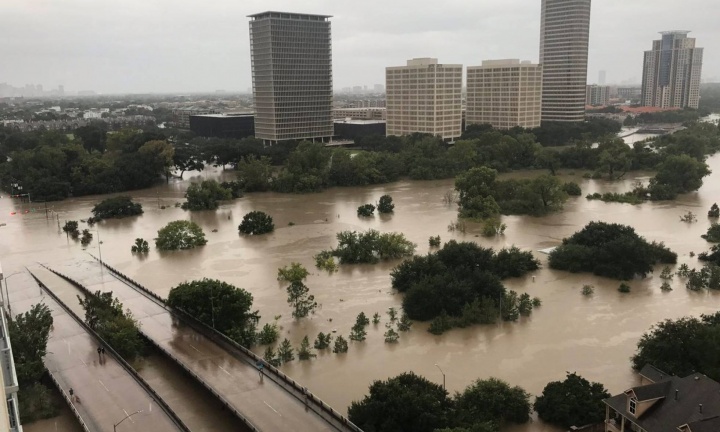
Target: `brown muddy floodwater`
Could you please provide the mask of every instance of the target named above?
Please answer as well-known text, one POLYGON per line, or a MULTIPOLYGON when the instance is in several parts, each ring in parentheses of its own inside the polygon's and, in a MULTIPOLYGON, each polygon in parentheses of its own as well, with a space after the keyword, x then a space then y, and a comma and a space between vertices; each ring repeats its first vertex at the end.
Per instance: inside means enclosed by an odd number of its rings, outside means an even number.
MULTIPOLYGON (((466 240, 497 248, 514 245, 534 251, 544 265, 548 259, 537 250, 554 246, 593 219, 630 225, 649 240, 663 241, 679 255, 678 263, 698 267, 698 259, 688 257, 709 247, 700 236, 710 224, 705 215, 712 202, 720 201, 720 154, 708 160, 714 172, 699 191, 667 203, 648 203, 636 206, 585 200, 585 193, 630 190, 633 180, 648 177, 637 173, 618 183, 581 179, 582 171, 562 175, 580 183, 584 196, 570 199, 562 212, 539 218, 522 216, 502 217, 508 228, 504 236, 494 239, 479 237, 480 226, 469 223, 466 234, 448 232, 447 225, 456 219, 456 208, 443 205, 442 195, 452 187, 454 181, 403 181, 381 186, 332 189, 319 194, 301 195, 257 193, 223 205, 216 211, 191 213, 172 206, 181 200, 188 181, 206 178, 231 177, 231 173, 206 173, 130 194, 144 206, 145 214, 135 218, 107 221, 96 226, 102 239, 102 258, 164 297, 179 282, 206 277, 221 279, 250 291, 262 316, 261 325, 281 314, 282 335, 297 345, 306 334, 312 339, 321 331, 347 336, 358 312, 383 314, 383 322, 374 329, 371 324, 366 342, 352 343, 346 356, 322 353, 312 361, 289 363, 281 369, 341 412, 353 401, 362 397, 373 380, 383 379, 411 370, 441 384, 443 378, 435 363, 445 371, 448 391, 459 391, 478 378, 498 377, 538 395, 549 381, 562 379, 567 371, 575 371, 591 380, 603 382, 613 394, 637 383, 629 361, 640 336, 659 320, 713 312, 720 308, 720 292, 688 292, 676 277, 672 292, 660 292, 659 271, 645 279, 632 281, 630 295, 617 292, 619 282, 584 274, 573 274, 544 268, 527 277, 505 281, 508 288, 542 298, 542 306, 520 322, 453 330, 439 337, 426 332, 427 324, 418 323, 394 345, 385 344, 383 336, 386 309, 401 306, 401 296, 391 291, 389 271, 399 262, 344 266, 333 276, 315 270, 306 283, 322 306, 312 318, 295 322, 291 316, 284 288, 276 281, 277 269, 294 261, 314 269, 313 254, 335 246, 335 235, 338 231, 375 229, 401 232, 418 245, 417 253, 427 253, 429 235, 440 235, 443 240, 466 240), (146 259, 133 256, 129 249, 137 236, 151 241, 160 227, 175 219, 191 219, 203 227, 209 243, 198 250, 161 253, 152 248, 146 259), (252 210, 266 211, 274 217, 277 231, 263 237, 240 237, 236 229, 244 214, 252 210), (360 219, 355 214, 358 205, 377 201, 382 194, 391 194, 396 205, 394 215, 360 219), (681 223, 679 217, 690 210, 699 216, 696 224, 681 223), (595 285, 595 295, 586 298, 579 293, 583 283, 595 285)), ((43 205, 22 205, 4 196, 0 201, 0 240, 0 259, 7 275, 33 262, 51 263, 88 256, 81 246, 60 233, 56 219, 46 219, 43 205), (34 207, 37 211, 10 216, 10 212, 34 207)), ((83 197, 50 204, 61 221, 85 219, 101 197, 83 197)), ((536 422, 516 430, 556 430, 536 422)), ((87 252, 98 254, 97 232, 87 252)), ((524 172, 512 176, 530 176, 538 173, 524 172)))

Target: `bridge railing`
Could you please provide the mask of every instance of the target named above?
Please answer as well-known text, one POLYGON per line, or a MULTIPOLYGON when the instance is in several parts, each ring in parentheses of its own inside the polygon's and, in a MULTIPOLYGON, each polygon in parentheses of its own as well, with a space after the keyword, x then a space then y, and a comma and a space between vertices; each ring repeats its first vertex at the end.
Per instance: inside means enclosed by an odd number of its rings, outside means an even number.
MULTIPOLYGON (((126 370, 162 409, 179 429, 185 432, 190 432, 190 430, 169 405, 164 400, 135 370, 125 359, 121 356, 96 332, 86 323, 82 320, 54 293, 41 281, 31 272, 30 273, 36 281, 65 311, 69 315, 89 334, 102 344, 101 345, 107 349, 124 370, 126 370)), ((60 273, 41 264, 43 267, 72 284, 86 295, 95 295, 78 282, 67 276, 60 273)))
POLYGON ((254 366, 259 363, 263 365, 263 370, 271 372, 267 376, 287 390, 288 385, 293 391, 289 393, 310 407, 317 407, 320 411, 313 409, 318 415, 330 417, 335 427, 356 432, 364 432, 360 428, 305 388, 247 348, 239 344, 222 333, 204 323, 181 309, 169 306, 165 300, 136 281, 91 254, 89 254, 118 277, 133 285, 144 294, 157 302, 169 312, 197 331, 201 333, 231 353, 238 350, 248 358, 241 359, 254 366))
POLYGON ((48 370, 48 374, 50 378, 60 393, 75 417, 79 423, 84 432, 90 432, 90 430, 82 417, 76 408, 69 396, 61 386, 59 382, 52 372, 48 370))

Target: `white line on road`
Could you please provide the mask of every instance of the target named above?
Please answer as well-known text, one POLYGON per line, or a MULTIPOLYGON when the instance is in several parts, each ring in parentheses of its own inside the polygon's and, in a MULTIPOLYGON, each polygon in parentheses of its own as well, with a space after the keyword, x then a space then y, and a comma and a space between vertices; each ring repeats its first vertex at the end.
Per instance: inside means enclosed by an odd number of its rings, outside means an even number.
POLYGON ((106 391, 109 392, 109 390, 104 384, 101 380, 98 380, 98 381, 103 387, 103 389, 104 387, 106 391))
POLYGON ((152 412, 152 403, 151 401, 147 404, 149 405, 148 412, 152 412))
POLYGON ((78 357, 85 366, 87 366, 87 364, 82 358, 78 357))
POLYGON ((222 370, 223 370, 226 374, 231 375, 228 371, 221 366, 217 366, 222 370))
POLYGON ((201 351, 199 350, 191 344, 187 344, 189 345, 199 353, 201 353, 201 351))
POLYGON ((271 409, 277 414, 280 416, 282 416, 281 414, 270 405, 267 402, 263 401, 265 404, 266 405, 271 409))

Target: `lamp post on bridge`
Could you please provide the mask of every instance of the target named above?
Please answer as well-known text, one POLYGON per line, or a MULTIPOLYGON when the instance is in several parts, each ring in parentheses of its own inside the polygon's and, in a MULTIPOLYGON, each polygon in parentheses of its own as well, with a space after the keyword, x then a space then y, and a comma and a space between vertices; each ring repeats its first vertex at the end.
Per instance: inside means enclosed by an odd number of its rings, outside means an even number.
POLYGON ((143 412, 143 410, 139 410, 137 411, 127 415, 117 423, 114 424, 113 427, 114 432, 118 431, 117 430, 117 426, 123 422, 125 420, 136 414, 143 412))
POLYGON ((435 364, 435 365, 440 371, 443 377, 443 390, 447 389, 446 388, 446 378, 445 374, 438 364, 435 364))
MULTIPOLYGON (((10 317, 11 315, 12 317, 12 313, 11 306, 9 296, 8 283, 7 281, 10 277, 23 273, 22 271, 19 271, 3 277, 3 278, 5 282, 5 288, 6 294, 4 298, 3 296, 3 305, 5 302, 5 298, 7 298, 7 304, 10 317)), ((1 287, 0 286, 0 296, 2 293, 1 287)))

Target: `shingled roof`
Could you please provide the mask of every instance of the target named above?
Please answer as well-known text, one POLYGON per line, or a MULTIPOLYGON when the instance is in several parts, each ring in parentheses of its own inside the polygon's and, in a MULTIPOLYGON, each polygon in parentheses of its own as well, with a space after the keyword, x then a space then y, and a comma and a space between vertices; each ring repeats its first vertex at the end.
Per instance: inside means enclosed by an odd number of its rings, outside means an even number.
POLYGON ((662 381, 629 389, 625 393, 614 396, 605 400, 606 404, 648 432, 677 432, 679 427, 687 424, 690 432, 697 432, 718 431, 715 418, 720 417, 720 384, 704 375, 696 373, 683 378, 672 376, 666 376, 662 381), (660 399, 637 419, 627 411, 627 401, 632 390, 639 401, 655 399, 660 399))

